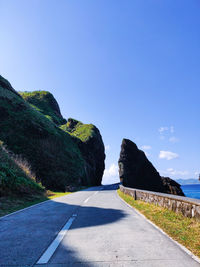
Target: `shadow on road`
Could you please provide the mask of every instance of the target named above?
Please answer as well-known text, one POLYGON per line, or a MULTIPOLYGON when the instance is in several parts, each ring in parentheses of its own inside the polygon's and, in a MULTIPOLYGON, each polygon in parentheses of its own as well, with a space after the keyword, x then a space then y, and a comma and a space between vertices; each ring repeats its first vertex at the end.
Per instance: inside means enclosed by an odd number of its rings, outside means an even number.
MULTIPOLYGON (((78 215, 71 227, 73 231, 77 229, 94 227, 109 224, 111 224, 124 218, 126 215, 122 210, 107 208, 103 208, 96 206, 72 205, 74 204, 60 202, 58 201, 50 201, 10 216, 4 219, 0 220, 0 249, 1 253, 0 262, 0 266, 10 265, 29 266, 33 266, 41 256, 41 255, 53 241, 59 232, 73 214, 78 214, 78 215)), ((94 267, 94 264, 84 263, 84 259, 80 257, 75 249, 71 247, 67 241, 61 244, 53 256, 49 262, 53 264, 60 263, 67 264, 59 266, 77 266, 94 267)), ((108 187, 106 190, 114 190, 108 187)), ((98 234, 102 234, 100 228, 98 234)), ((46 265, 35 265, 38 266, 44 266, 46 265)), ((88 228, 87 231, 91 231, 88 228)), ((45 266, 51 266, 50 264, 45 266)))
POLYGON ((82 190, 83 191, 94 191, 101 190, 105 191, 110 190, 114 190, 112 191, 119 189, 119 187, 120 183, 116 183, 116 184, 107 185, 103 185, 95 187, 90 187, 86 189, 82 190))

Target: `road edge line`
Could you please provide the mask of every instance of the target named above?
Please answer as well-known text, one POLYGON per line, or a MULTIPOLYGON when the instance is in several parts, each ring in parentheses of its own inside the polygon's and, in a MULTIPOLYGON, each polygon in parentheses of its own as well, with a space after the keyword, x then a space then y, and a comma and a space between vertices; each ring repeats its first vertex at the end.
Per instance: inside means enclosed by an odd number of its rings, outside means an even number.
POLYGON ((0 216, 0 220, 10 216, 18 213, 29 209, 33 207, 38 206, 40 205, 48 202, 52 200, 50 199, 51 200, 46 200, 36 204, 34 204, 28 207, 21 209, 18 210, 14 212, 8 214, 1 217, 0 216))
POLYGON ((54 199, 56 199, 67 196, 69 194, 65 194, 67 195, 57 197, 52 199, 48 199, 43 201, 36 204, 34 204, 25 208, 21 209, 18 210, 8 214, 0 217, 0 220, 12 215, 16 214, 23 211, 27 210, 33 207, 41 205, 50 201, 54 201, 54 199))
POLYGON ((198 263, 200 264, 200 258, 192 253, 191 251, 181 244, 175 240, 171 237, 158 226, 151 221, 147 218, 141 213, 136 209, 129 204, 118 195, 117 190, 116 193, 119 199, 130 208, 134 210, 137 214, 144 218, 144 219, 158 230, 167 237, 175 244, 186 253, 194 260, 198 263))

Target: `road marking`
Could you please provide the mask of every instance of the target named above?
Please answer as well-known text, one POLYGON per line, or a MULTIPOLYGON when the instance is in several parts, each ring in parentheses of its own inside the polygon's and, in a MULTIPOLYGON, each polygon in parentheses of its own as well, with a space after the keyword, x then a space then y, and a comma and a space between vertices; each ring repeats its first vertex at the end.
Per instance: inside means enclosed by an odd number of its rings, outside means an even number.
POLYGON ((85 203, 89 202, 87 201, 92 197, 89 197, 83 202, 85 203))
POLYGON ((78 214, 73 214, 58 234, 57 236, 51 244, 43 254, 38 261, 37 264, 43 264, 48 263, 48 262, 52 256, 63 239, 65 235, 71 226, 73 222, 77 215, 78 214))
POLYGON ((117 192, 117 191, 115 192, 119 199, 126 205, 133 210, 140 216, 144 218, 145 220, 159 231, 168 238, 175 244, 180 248, 192 258, 197 262, 200 263, 200 258, 195 255, 189 250, 186 247, 179 243, 175 240, 172 238, 158 226, 148 219, 141 213, 135 208, 129 204, 123 199, 121 198, 117 192))
POLYGON ((99 191, 96 192, 91 196, 86 199, 83 203, 87 203, 92 196, 96 195, 99 191))

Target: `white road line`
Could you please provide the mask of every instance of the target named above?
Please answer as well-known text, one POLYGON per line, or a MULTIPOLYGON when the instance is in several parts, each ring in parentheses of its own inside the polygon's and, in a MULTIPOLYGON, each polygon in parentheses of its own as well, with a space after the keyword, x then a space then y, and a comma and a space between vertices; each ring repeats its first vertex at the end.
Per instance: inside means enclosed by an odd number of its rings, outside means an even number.
POLYGON ((99 191, 96 192, 91 196, 86 199, 83 203, 87 203, 92 196, 96 195, 99 191))
POLYGON ((67 222, 58 234, 57 236, 51 244, 43 254, 38 261, 37 264, 43 264, 48 263, 48 262, 54 253, 64 237, 67 232, 71 226, 74 220, 77 215, 78 214, 73 214, 72 216, 67 222))
POLYGON ((126 205, 133 210, 139 215, 144 218, 147 222, 153 226, 164 235, 168 238, 175 244, 191 257, 197 262, 200 263, 200 258, 195 255, 189 250, 184 246, 176 241, 172 238, 158 226, 148 219, 141 213, 136 209, 129 204, 123 199, 119 196, 117 192, 116 193, 116 194, 121 201, 126 205))
POLYGON ((89 202, 87 201, 92 197, 89 197, 83 202, 85 203, 89 202))

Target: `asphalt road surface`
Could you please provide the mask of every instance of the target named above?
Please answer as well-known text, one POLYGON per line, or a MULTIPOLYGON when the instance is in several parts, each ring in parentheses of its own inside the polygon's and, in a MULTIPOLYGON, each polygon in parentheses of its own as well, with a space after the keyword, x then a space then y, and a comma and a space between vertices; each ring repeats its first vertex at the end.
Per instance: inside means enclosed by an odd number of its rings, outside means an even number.
POLYGON ((126 205, 117 195, 115 186, 103 186, 93 188, 75 193, 49 201, 45 202, 22 211, 0 219, 0 266, 24 266, 36 266, 40 267, 44 266, 57 267, 69 266, 94 267, 106 266, 117 267, 121 266, 158 267, 193 267, 200 266, 200 264, 195 261, 178 246, 131 208, 126 205))

